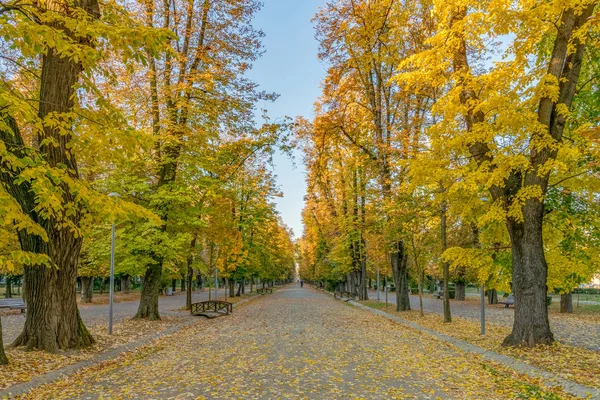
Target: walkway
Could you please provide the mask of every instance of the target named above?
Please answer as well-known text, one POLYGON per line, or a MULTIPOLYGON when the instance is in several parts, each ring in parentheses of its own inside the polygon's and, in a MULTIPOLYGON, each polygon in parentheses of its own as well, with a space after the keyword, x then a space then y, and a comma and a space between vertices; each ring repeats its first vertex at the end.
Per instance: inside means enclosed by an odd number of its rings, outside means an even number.
MULTIPOLYGON (((555 314, 550 314, 550 319, 551 327, 556 339, 564 343, 593 350, 600 351, 600 324, 594 320, 588 323, 581 318, 577 318, 565 315, 560 317, 555 314)), ((503 305, 490 305, 486 304, 486 322, 507 327, 512 327, 514 319, 514 308, 505 309, 503 305)), ((453 316, 479 321, 480 319, 480 310, 479 305, 471 302, 451 301, 451 312, 453 316)), ((443 304, 442 300, 435 298, 428 294, 423 294, 423 307, 425 312, 443 315, 443 304)), ((419 300, 418 296, 410 295, 411 308, 414 310, 419 310, 419 300)), ((388 294, 388 303, 396 304, 395 292, 392 292, 388 294)), ((369 299, 376 299, 376 291, 369 291, 369 299)), ((380 292, 380 298, 383 303, 385 300, 385 294, 380 292)))
POLYGON ((129 355, 114 362, 30 393, 29 399, 90 399, 113 398, 178 399, 272 399, 277 398, 310 399, 467 398, 503 399, 516 397, 515 391, 525 390, 511 375, 497 374, 470 355, 435 339, 338 301, 325 294, 306 287, 289 286, 236 310, 233 315, 212 320, 201 319, 197 324, 170 337, 159 340, 153 347, 129 355))
MULTIPOLYGON (((84 305, 79 307, 81 316, 85 323, 89 327, 107 324, 109 308, 108 304, 100 305, 84 305)), ((161 296, 159 299, 159 311, 162 316, 184 316, 190 313, 181 309, 186 304, 186 297, 184 293, 173 296, 161 296)), ((25 319, 25 316, 21 314, 2 316, 3 340, 5 344, 11 343, 22 331, 25 319)), ((115 322, 128 318, 132 318, 136 314, 140 300, 115 303, 113 309, 113 317, 115 322)), ((208 289, 200 292, 193 292, 193 302, 208 300, 208 289)), ((224 291, 220 290, 220 299, 224 299, 224 291)), ((214 299, 214 288, 211 295, 214 299)))

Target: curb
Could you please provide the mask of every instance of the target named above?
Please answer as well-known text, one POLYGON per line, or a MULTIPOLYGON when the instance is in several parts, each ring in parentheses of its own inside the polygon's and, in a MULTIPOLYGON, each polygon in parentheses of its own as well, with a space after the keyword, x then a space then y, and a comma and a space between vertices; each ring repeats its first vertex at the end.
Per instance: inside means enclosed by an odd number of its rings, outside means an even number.
MULTIPOLYGON (((142 338, 138 340, 121 346, 99 354, 89 359, 57 369, 35 377, 26 382, 16 384, 4 389, 0 389, 0 399, 7 399, 22 395, 33 389, 37 388, 43 385, 52 383, 60 379, 67 377, 97 364, 114 359, 124 353, 133 351, 150 344, 155 341, 163 337, 171 335, 185 328, 193 325, 202 320, 197 317, 189 316, 185 321, 162 331, 142 338)), ((234 309, 255 299, 262 298, 262 296, 255 295, 233 304, 234 309)))
POLYGON ((577 397, 600 399, 600 390, 560 377, 552 373, 533 366, 514 358, 497 353, 469 343, 463 340, 452 337, 438 332, 402 318, 364 305, 351 300, 347 303, 363 310, 383 317, 405 326, 430 335, 441 341, 452 345, 467 353, 472 353, 480 355, 483 359, 495 362, 515 371, 516 372, 534 378, 543 378, 545 386, 552 387, 561 387, 565 392, 577 397))

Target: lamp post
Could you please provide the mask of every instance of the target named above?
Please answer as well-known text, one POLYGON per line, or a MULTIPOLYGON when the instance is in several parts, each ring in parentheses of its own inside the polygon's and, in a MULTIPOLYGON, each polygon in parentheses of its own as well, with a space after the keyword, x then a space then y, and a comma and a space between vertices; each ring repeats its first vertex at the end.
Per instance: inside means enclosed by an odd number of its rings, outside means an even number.
POLYGON ((481 335, 485 335, 485 284, 481 286, 480 302, 481 314, 481 335))
POLYGON ((219 301, 218 300, 219 281, 218 278, 218 264, 219 250, 219 246, 217 243, 216 248, 216 256, 215 275, 215 286, 216 290, 215 295, 215 300, 219 301))
MULTIPOLYGON (((112 335, 113 325, 113 309, 114 287, 114 275, 115 253, 115 222, 113 218, 112 229, 111 251, 110 268, 110 277, 109 300, 109 322, 108 333, 112 335)), ((121 196, 117 193, 113 192, 107 196, 114 198, 114 202, 116 206, 117 199, 121 196)))
POLYGON ((376 295, 378 304, 380 301, 380 268, 378 264, 377 266, 377 290, 376 295))

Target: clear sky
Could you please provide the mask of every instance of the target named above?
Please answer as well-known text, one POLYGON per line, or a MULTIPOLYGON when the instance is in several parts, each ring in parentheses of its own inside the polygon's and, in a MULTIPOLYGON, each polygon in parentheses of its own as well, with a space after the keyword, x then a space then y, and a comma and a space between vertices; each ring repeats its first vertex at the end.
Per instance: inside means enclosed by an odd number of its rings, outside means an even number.
MULTIPOLYGON (((273 104, 263 104, 260 108, 268 108, 270 117, 275 120, 288 116, 294 118, 299 115, 309 118, 313 115, 313 105, 320 94, 320 83, 325 74, 325 68, 317 58, 318 43, 314 38, 314 31, 311 20, 320 6, 324 4, 326 0, 264 0, 264 8, 256 15, 255 26, 267 34, 263 41, 266 52, 264 56, 256 62, 249 76, 266 91, 279 93, 281 97, 273 104)), ((279 155, 275 158, 275 172, 278 177, 278 183, 284 194, 283 198, 277 199, 277 207, 287 225, 292 228, 297 238, 302 235, 301 213, 303 206, 303 199, 306 191, 305 174, 301 152, 296 152, 295 161, 291 161, 287 156, 279 155)))

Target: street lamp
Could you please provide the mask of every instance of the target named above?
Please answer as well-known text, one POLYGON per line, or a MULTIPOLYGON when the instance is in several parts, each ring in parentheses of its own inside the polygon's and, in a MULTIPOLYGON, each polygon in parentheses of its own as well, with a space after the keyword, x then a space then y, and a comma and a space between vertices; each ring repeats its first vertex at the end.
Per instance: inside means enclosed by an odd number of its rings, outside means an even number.
MULTIPOLYGON (((110 277, 109 300, 109 324, 108 333, 112 335, 113 321, 113 309, 114 287, 114 274, 115 252, 115 222, 113 218, 112 229, 111 251, 110 268, 110 277)), ((107 196, 114 198, 114 203, 116 206, 117 199, 121 197, 118 193, 112 192, 107 196)))
POLYGON ((215 275, 215 287, 216 291, 215 296, 215 300, 219 301, 218 300, 219 283, 218 276, 218 264, 219 250, 219 246, 220 245, 216 244, 216 256, 215 275))

